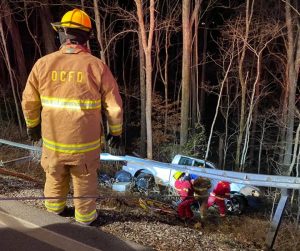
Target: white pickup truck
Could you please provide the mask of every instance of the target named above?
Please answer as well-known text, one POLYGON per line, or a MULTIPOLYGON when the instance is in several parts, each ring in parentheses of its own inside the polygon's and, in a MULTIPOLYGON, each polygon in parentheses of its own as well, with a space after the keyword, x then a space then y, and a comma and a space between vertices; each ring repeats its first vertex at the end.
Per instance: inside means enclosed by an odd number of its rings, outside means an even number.
MULTIPOLYGON (((123 166, 122 170, 129 172, 132 176, 136 178, 136 184, 143 189, 151 189, 155 184, 165 186, 169 186, 174 187, 175 179, 174 180, 173 175, 176 171, 176 165, 186 166, 190 166, 202 168, 203 167, 208 168, 217 169, 213 163, 205 161, 204 160, 182 155, 176 155, 173 159, 171 163, 172 165, 165 163, 149 160, 145 160, 145 164, 141 164, 139 161, 135 162, 133 157, 133 161, 128 161, 126 165, 123 166)), ((253 197, 258 198, 261 196, 261 192, 259 188, 253 186, 235 183, 231 183, 231 192, 237 192, 241 194, 248 198, 253 197)), ((219 180, 212 179, 212 189, 219 180)), ((189 174, 193 175, 192 173, 189 174)))

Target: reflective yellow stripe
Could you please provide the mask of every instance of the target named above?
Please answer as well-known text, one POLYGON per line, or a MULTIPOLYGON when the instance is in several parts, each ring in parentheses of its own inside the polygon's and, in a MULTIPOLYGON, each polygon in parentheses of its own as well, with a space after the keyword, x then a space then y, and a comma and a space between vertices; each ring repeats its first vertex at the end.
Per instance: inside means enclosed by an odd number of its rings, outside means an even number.
POLYGON ((45 201, 45 207, 49 210, 54 212, 58 212, 62 210, 66 205, 66 201, 59 202, 55 202, 45 201))
POLYGON ((39 123, 40 125, 40 117, 33 119, 25 118, 26 125, 29 129, 30 128, 37 126, 39 123))
POLYGON ((120 134, 122 131, 122 124, 118 124, 116 125, 109 125, 110 132, 113 134, 120 134))
POLYGON ((78 110, 97 109, 101 109, 101 100, 87 100, 69 99, 52 97, 48 97, 42 96, 41 97, 42 106, 44 107, 61 108, 78 110))
POLYGON ((96 218, 97 214, 96 210, 93 210, 91 213, 87 214, 80 214, 76 209, 75 212, 75 219, 81 222, 90 222, 94 220, 96 218))
POLYGON ((43 138, 43 145, 49 149, 58 152, 67 153, 71 154, 78 153, 83 153, 87 152, 100 148, 100 139, 97 140, 92 142, 81 144, 65 144, 59 143, 43 138))

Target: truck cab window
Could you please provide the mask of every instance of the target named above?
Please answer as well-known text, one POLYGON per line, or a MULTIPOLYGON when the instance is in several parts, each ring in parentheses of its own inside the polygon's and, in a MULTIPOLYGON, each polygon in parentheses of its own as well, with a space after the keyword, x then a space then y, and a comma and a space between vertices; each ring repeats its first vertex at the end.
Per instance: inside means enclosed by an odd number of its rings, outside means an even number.
POLYGON ((184 165, 191 166, 193 165, 193 160, 185 157, 181 157, 178 164, 180 165, 184 165))
POLYGON ((193 166, 199 167, 203 168, 204 166, 204 162, 194 161, 194 165, 193 166))

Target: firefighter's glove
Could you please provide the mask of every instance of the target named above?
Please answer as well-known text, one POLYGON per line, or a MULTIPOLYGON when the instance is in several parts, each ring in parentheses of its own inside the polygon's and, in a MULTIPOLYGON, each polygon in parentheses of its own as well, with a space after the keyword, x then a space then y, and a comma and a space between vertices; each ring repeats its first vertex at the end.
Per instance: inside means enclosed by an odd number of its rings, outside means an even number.
POLYGON ((38 125, 38 126, 31 128, 27 128, 27 133, 29 140, 33 141, 35 142, 40 140, 41 138, 41 124, 38 125))
POLYGON ((116 136, 109 134, 108 134, 106 138, 106 140, 108 143, 109 147, 118 149, 120 147, 121 143, 121 135, 117 136, 116 136))

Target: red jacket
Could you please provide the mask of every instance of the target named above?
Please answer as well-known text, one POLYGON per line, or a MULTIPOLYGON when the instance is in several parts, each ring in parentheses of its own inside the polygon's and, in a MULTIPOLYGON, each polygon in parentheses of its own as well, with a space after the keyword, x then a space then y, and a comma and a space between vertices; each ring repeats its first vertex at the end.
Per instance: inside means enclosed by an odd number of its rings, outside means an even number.
POLYGON ((194 193, 192 185, 190 181, 186 180, 176 180, 175 183, 175 187, 179 194, 182 200, 184 200, 188 198, 192 198, 194 193))
POLYGON ((229 197, 230 193, 230 183, 225 181, 219 181, 213 190, 212 194, 213 193, 216 196, 223 198, 229 197))

